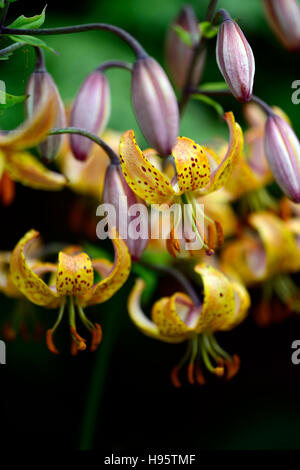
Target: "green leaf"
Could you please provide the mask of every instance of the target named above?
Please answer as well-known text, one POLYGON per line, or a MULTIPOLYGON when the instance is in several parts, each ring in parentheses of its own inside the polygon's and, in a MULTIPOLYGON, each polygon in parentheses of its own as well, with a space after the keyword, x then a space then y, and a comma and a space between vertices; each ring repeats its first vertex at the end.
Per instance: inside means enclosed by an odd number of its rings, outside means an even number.
POLYGON ((48 46, 45 42, 38 38, 33 36, 25 35, 10 35, 8 36, 12 41, 17 42, 22 42, 32 46, 39 47, 45 49, 54 53, 57 53, 54 49, 48 46))
POLYGON ((222 117, 224 116, 224 110, 222 106, 217 102, 211 98, 203 94, 199 94, 201 93, 197 94, 193 94, 190 96, 195 99, 201 101, 214 108, 218 114, 222 117))
POLYGON ((21 28, 30 29, 34 29, 38 28, 42 26, 45 20, 45 15, 46 5, 40 15, 36 15, 32 17, 25 17, 24 15, 20 16, 13 22, 9 25, 6 27, 11 28, 16 28, 20 29, 21 28))
POLYGON ((174 26, 173 24, 173 28, 178 35, 182 42, 188 46, 188 47, 192 47, 198 40, 198 38, 196 38, 191 34, 179 25, 175 24, 174 26))
POLYGON ((201 35, 208 39, 212 38, 217 35, 219 28, 219 26, 214 25, 210 22, 204 21, 206 22, 203 22, 199 23, 199 29, 201 33, 201 35))
POLYGON ((226 91, 229 89, 226 83, 226 82, 221 81, 223 82, 210 82, 203 84, 201 84, 201 88, 199 89, 200 93, 202 91, 226 91))
POLYGON ((0 110, 9 108, 17 104, 24 102, 27 97, 28 96, 16 96, 5 93, 4 91, 0 89, 0 110))

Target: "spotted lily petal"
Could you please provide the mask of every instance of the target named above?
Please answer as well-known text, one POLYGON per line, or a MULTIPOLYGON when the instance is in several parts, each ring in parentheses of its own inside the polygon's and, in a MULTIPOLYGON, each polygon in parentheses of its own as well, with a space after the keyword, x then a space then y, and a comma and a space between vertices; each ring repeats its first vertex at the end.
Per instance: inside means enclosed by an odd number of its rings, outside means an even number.
POLYGON ((204 292, 204 297, 201 315, 200 315, 195 329, 198 334, 204 331, 214 331, 219 329, 232 322, 235 315, 235 301, 233 288, 228 278, 222 273, 211 266, 204 264, 195 265, 195 272, 201 276, 204 292))
POLYGON ((124 177, 131 188, 140 198, 149 203, 155 203, 160 204, 166 202, 174 195, 174 191, 167 177, 146 158, 136 143, 134 132, 131 130, 124 133, 120 142, 120 160, 124 177))
POLYGON ((3 149, 19 150, 36 146, 40 142, 45 138, 53 123, 55 112, 55 101, 52 93, 48 93, 41 101, 40 104, 37 108, 35 113, 14 131, 5 135, 0 135, 0 148, 3 149))
POLYGON ((177 184, 176 193, 181 194, 190 191, 194 191, 197 189, 203 189, 210 183, 210 166, 209 161, 203 149, 191 139, 184 137, 178 137, 172 152, 174 158, 177 171, 177 184))
POLYGON ((176 293, 170 297, 162 298, 155 303, 152 309, 152 320, 157 326, 161 334, 168 337, 177 337, 186 339, 194 330, 195 318, 199 317, 198 312, 195 313, 195 307, 190 297, 182 293, 176 293))
POLYGON ((205 193, 208 193, 217 190, 226 184, 231 174, 233 166, 235 165, 238 159, 243 148, 243 136, 242 131, 239 125, 235 121, 234 116, 232 112, 227 112, 225 115, 225 119, 228 125, 230 134, 230 138, 227 152, 225 156, 217 168, 212 172, 209 186, 206 188, 205 193))
POLYGON ((61 251, 59 255, 56 282, 56 288, 57 292, 60 296, 84 294, 90 290, 94 282, 94 274, 91 260, 86 253, 82 253, 74 255, 69 255, 61 251))
POLYGON ((23 184, 37 189, 50 190, 60 190, 67 182, 65 177, 58 173, 50 171, 29 153, 24 152, 8 153, 6 157, 6 170, 9 176, 15 181, 21 182, 23 184))
POLYGON ((11 276, 14 283, 19 290, 32 302, 38 305, 45 306, 58 306, 60 302, 55 292, 49 288, 45 282, 37 275, 29 265, 26 259, 26 252, 29 248, 31 243, 39 236, 39 232, 30 229, 18 243, 12 253, 10 264, 11 276))
POLYGON ((87 305, 91 305, 104 302, 112 297, 116 291, 120 289, 126 281, 129 275, 131 266, 131 258, 126 244, 122 239, 118 238, 118 234, 116 230, 112 230, 111 235, 115 252, 115 260, 111 270, 107 276, 95 285, 93 287, 86 295, 79 296, 80 302, 83 306, 87 305))
POLYGON ((227 330, 231 329, 235 327, 243 321, 247 316, 251 301, 250 296, 247 290, 242 283, 236 280, 231 280, 231 284, 233 288, 235 300, 235 313, 234 317, 231 322, 229 322, 222 327, 221 326, 221 330, 227 330))
MULTIPOLYGON (((141 305, 141 298, 145 285, 144 281, 141 279, 137 279, 128 299, 128 309, 129 315, 132 321, 139 330, 146 335, 152 338, 167 342, 173 343, 177 343, 185 340, 187 335, 175 336, 164 336, 160 331, 157 325, 146 316, 142 310, 141 305)), ((166 298, 167 302, 170 300, 166 298)))

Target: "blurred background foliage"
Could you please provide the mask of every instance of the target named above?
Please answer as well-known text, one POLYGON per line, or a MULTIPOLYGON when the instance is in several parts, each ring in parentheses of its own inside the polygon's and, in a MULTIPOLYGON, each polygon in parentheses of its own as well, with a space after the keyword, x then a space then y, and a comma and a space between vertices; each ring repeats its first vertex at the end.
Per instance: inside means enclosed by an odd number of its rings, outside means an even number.
MULTIPOLYGON (((94 310, 94 318, 98 318, 104 329, 104 341, 97 354, 80 354, 76 359, 65 353, 57 357, 48 352, 43 340, 37 343, 24 341, 20 338, 8 345, 8 365, 0 369, 2 421, 6 423, 3 443, 51 448, 77 448, 80 444, 85 447, 120 449, 130 448, 175 449, 273 449, 300 448, 298 433, 300 418, 299 400, 300 370, 291 364, 291 344, 300 329, 299 318, 294 318, 282 325, 276 325, 264 330, 256 328, 250 318, 234 331, 219 336, 224 347, 242 357, 242 370, 230 384, 212 380, 205 388, 189 387, 174 391, 169 382, 169 371, 182 355, 182 347, 162 344, 142 336, 130 323, 123 303, 132 284, 132 279, 112 300, 94 310), (89 401, 94 386, 100 387, 99 396, 92 396, 92 401, 99 406, 89 409, 89 401), (95 429, 94 438, 87 429, 95 429)), ((87 0, 83 2, 67 2, 52 0, 48 4, 45 28, 91 22, 106 22, 115 24, 127 30, 139 40, 148 52, 164 64, 163 52, 166 29, 184 2, 180 0, 87 0)), ((237 18, 253 49, 256 61, 255 93, 269 103, 281 106, 289 115, 299 136, 300 134, 299 108, 291 103, 291 82, 299 78, 299 55, 286 53, 268 27, 260 0, 223 0, 218 3, 237 18)), ((84 33, 44 38, 60 55, 46 53, 47 65, 55 80, 66 103, 70 103, 85 76, 103 61, 111 59, 134 60, 133 54, 121 40, 106 32, 88 32, 84 33)), ((35 191, 20 189, 23 205, 18 205, 18 196, 12 212, 8 209, 1 210, 3 248, 10 248, 23 232, 44 220, 44 224, 55 226, 58 240, 61 227, 57 223, 56 216, 60 211, 62 193, 49 196, 53 202, 52 211, 45 213, 45 194, 37 202, 35 191)), ((125 70, 108 71, 112 92, 112 114, 108 126, 121 131, 131 128, 138 132, 138 141, 143 142, 130 105, 130 76, 125 70)), ((213 110, 198 102, 189 103, 182 122, 181 133, 203 143, 216 135, 226 135, 226 129, 213 110)), ((0 79, 5 81, 9 94, 23 94, 28 77, 34 66, 34 53, 29 47, 16 52, 9 61, 2 61, 0 79)), ((28 0, 13 4, 8 15, 9 22, 21 13, 29 16, 40 12, 45 4, 28 0)), ((9 130, 21 122, 23 115, 22 104, 0 113, 0 127, 9 130)), ((208 59, 203 82, 222 80, 215 61, 215 39, 209 43, 208 59)), ((243 125, 241 107, 234 99, 225 98, 221 100, 226 110, 232 109, 243 125)), ((55 312, 36 309, 37 318, 48 327, 54 322, 55 312)), ((4 321, 11 317, 14 303, 1 297, 1 315, 4 321)), ((190 0, 201 20, 208 0, 190 0)), ((173 288, 160 282, 160 290, 173 288)))

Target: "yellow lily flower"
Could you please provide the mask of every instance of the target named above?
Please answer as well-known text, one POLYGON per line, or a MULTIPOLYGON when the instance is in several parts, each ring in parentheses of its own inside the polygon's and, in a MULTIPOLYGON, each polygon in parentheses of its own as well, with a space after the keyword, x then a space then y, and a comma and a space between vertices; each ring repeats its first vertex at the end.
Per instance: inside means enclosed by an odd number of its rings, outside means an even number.
POLYGON ((15 181, 37 189, 52 190, 59 190, 65 185, 66 181, 65 177, 58 173, 49 170, 32 155, 25 150, 37 145, 45 139, 53 123, 54 111, 54 102, 51 94, 43 98, 35 113, 15 130, 11 132, 0 134, 0 179, 8 177, 15 181))
POLYGON ((196 382, 203 384, 205 380, 199 364, 195 364, 198 353, 207 369, 218 376, 223 376, 227 367, 226 378, 230 378, 237 372, 239 361, 237 356, 231 357, 218 345, 214 336, 214 332, 233 328, 245 319, 250 303, 250 298, 244 286, 236 280, 232 281, 219 271, 211 266, 203 263, 195 266, 195 272, 200 276, 203 287, 203 300, 197 304, 186 294, 179 292, 174 293, 171 297, 163 297, 152 306, 151 321, 143 312, 141 306, 141 298, 145 285, 142 279, 137 280, 128 300, 128 307, 130 318, 140 331, 150 337, 169 343, 179 343, 188 340, 188 350, 181 363, 172 370, 171 378, 174 386, 181 386, 177 375, 185 362, 189 362, 188 371, 188 378, 190 383, 196 382), (216 364, 212 364, 211 359, 216 364))
MULTIPOLYGON (((142 199, 150 204, 170 204, 175 201, 181 204, 188 203, 192 208, 189 212, 188 221, 195 234, 209 254, 213 252, 201 231, 197 217, 196 197, 215 191, 222 187, 227 181, 243 147, 243 136, 240 127, 235 121, 233 113, 229 112, 224 115, 229 128, 230 136, 229 145, 225 156, 222 160, 209 148, 199 146, 191 139, 184 137, 178 137, 172 152, 176 169, 176 175, 171 179, 152 163, 147 154, 142 152, 136 143, 134 133, 131 129, 122 135, 120 146, 120 160, 124 176, 131 189, 142 199)), ((167 248, 174 257, 180 249, 179 241, 176 236, 176 226, 180 221, 174 221, 174 225, 171 230, 170 237, 167 243, 167 248)), ((220 231, 220 226, 216 225, 215 229, 218 234, 220 231)))
POLYGON ((26 254, 31 244, 40 234, 36 231, 30 229, 18 243, 12 253, 10 264, 11 276, 16 287, 28 299, 33 303, 50 309, 60 307, 58 318, 53 328, 47 331, 47 344, 50 350, 57 355, 58 351, 53 342, 53 334, 62 319, 67 299, 69 303, 69 320, 72 342, 72 353, 86 349, 86 341, 76 332, 75 315, 75 307, 76 305, 79 317, 92 336, 91 350, 95 350, 100 342, 102 334, 100 325, 91 323, 84 314, 83 307, 104 302, 112 297, 126 281, 130 272, 131 262, 130 256, 125 242, 119 238, 115 229, 111 234, 115 251, 115 260, 113 264, 103 259, 97 259, 91 260, 86 253, 78 252, 78 247, 68 249, 59 253, 57 264, 47 263, 41 263, 33 268, 27 263, 26 254), (47 273, 52 273, 49 284, 45 283, 41 276, 47 273), (94 273, 98 273, 102 279, 94 285, 94 273))
POLYGON ((294 235, 285 222, 275 215, 264 211, 259 213, 254 213, 250 215, 248 220, 249 224, 256 232, 246 233, 241 239, 231 242, 223 251, 221 256, 222 266, 225 271, 229 267, 236 272, 247 286, 264 281, 279 273, 292 272, 298 271, 300 267, 300 263, 295 235, 294 235))

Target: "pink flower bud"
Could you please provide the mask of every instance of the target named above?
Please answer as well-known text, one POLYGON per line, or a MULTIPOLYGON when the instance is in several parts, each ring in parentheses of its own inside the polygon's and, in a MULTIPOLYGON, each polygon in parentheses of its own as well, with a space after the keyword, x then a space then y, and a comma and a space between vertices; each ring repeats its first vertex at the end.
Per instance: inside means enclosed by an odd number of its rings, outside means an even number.
MULTIPOLYGON (((200 41, 200 33, 198 25, 198 21, 191 6, 184 6, 175 21, 172 23, 167 36, 166 45, 166 62, 172 80, 178 89, 182 89, 185 85, 187 77, 193 56, 193 47, 200 41), (193 44, 189 46, 183 42, 174 28, 177 24, 179 26, 189 33, 193 44)), ((206 55, 206 50, 203 50, 196 63, 191 81, 191 86, 195 87, 199 84, 203 71, 206 55)))
POLYGON ((286 49, 290 50, 300 50, 300 6, 297 0, 264 0, 266 15, 269 23, 274 32, 286 49))
POLYGON ((135 194, 128 185, 123 175, 120 165, 110 164, 106 172, 103 194, 103 203, 108 203, 114 206, 116 214, 116 226, 121 238, 123 238, 127 245, 132 258, 135 262, 138 260, 146 248, 148 241, 148 219, 143 218, 142 223, 144 227, 139 227, 139 231, 142 236, 134 239, 130 236, 130 223, 135 219, 135 215, 129 215, 130 208, 137 204, 146 209, 145 203, 139 198, 135 194))
POLYGON ((272 113, 267 119, 265 133, 265 151, 267 159, 275 179, 279 186, 289 199, 295 202, 300 202, 300 144, 298 139, 291 127, 284 119, 272 113))
MULTIPOLYGON (((110 113, 110 89, 109 84, 104 74, 98 70, 94 70, 84 81, 76 97, 71 113, 70 124, 72 127, 81 128, 97 135, 101 135, 107 124, 110 113)), ((90 139, 82 136, 73 134, 70 138, 72 152, 77 159, 83 161, 87 159, 93 143, 90 139)))
MULTIPOLYGON (((28 116, 32 116, 42 96, 44 96, 48 93, 54 93, 54 98, 56 102, 56 116, 53 124, 53 128, 61 128, 66 126, 66 119, 64 105, 56 85, 51 75, 46 71, 36 71, 31 74, 27 84, 26 92, 29 96, 25 103, 25 109, 28 116)), ((58 155, 64 136, 62 135, 47 136, 47 139, 38 146, 38 150, 42 158, 48 162, 50 162, 58 155)))
POLYGON ((179 129, 179 112, 176 97, 172 87, 162 67, 151 57, 139 59, 135 62, 132 73, 132 97, 133 105, 138 123, 148 143, 158 151, 160 155, 169 155, 177 137, 179 129))
POLYGON ((255 69, 255 63, 253 53, 251 48, 242 31, 235 21, 226 18, 221 25, 218 33, 216 51, 216 55, 218 66, 225 80, 233 95, 241 102, 246 102, 251 99, 253 84, 255 69))

